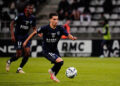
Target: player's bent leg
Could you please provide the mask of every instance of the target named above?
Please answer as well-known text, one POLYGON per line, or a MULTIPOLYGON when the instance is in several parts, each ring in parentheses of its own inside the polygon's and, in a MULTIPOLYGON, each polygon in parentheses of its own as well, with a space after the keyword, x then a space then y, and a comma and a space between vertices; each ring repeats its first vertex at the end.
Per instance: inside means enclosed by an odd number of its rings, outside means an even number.
POLYGON ((57 75, 58 72, 61 67, 60 66, 62 66, 60 65, 62 61, 63 62, 62 58, 59 57, 59 54, 56 53, 51 53, 51 52, 43 51, 43 54, 48 60, 51 61, 52 63, 54 63, 54 66, 52 68, 48 70, 49 74, 50 74, 50 79, 52 79, 53 81, 55 81, 55 82, 61 82, 57 79, 56 75, 57 75), (58 66, 59 66, 59 67, 58 66), (58 67, 58 68, 57 67, 58 67))
POLYGON ((59 57, 56 59, 57 64, 58 63, 60 62, 63 61, 63 59, 59 57))
POLYGON ((55 64, 52 68, 53 71, 55 71, 55 76, 56 76, 61 68, 61 66, 62 66, 64 62, 62 58, 58 57, 56 60, 55 64))
POLYGON ((57 75, 61 68, 64 63, 64 61, 60 61, 62 62, 59 62, 55 64, 56 66, 56 67, 55 70, 56 68, 55 73, 55 77, 57 75))
POLYGON ((29 58, 30 52, 30 48, 28 47, 29 48, 24 48, 24 55, 21 63, 19 68, 17 69, 16 73, 25 73, 22 69, 25 65, 27 62, 29 58))
POLYGON ((50 70, 48 71, 51 76, 50 78, 55 81, 58 82, 60 82, 57 78, 56 76, 61 68, 61 67, 63 64, 63 59, 59 57, 58 57, 55 62, 54 67, 53 65, 52 69, 48 69, 50 70))
POLYGON ((60 82, 57 78, 56 76, 61 68, 62 64, 63 66, 63 61, 56 63, 55 64, 52 68, 53 69, 49 69, 48 71, 50 75, 50 77, 53 81, 58 82, 60 82))
POLYGON ((17 60, 22 54, 22 50, 16 50, 16 56, 15 54, 12 58, 11 56, 11 60, 10 58, 6 63, 6 71, 9 72, 10 70, 10 65, 12 62, 17 60))

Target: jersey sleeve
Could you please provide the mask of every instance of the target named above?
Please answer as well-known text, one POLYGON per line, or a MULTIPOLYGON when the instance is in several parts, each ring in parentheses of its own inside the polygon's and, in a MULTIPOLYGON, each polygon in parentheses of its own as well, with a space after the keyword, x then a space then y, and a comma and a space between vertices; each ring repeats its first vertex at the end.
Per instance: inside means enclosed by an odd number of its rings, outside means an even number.
POLYGON ((68 33, 64 27, 61 27, 62 31, 62 35, 68 36, 69 33, 68 33))
POLYGON ((44 27, 40 27, 37 29, 37 33, 43 33, 44 29, 44 27))
POLYGON ((17 23, 20 21, 21 15, 17 15, 19 16, 16 16, 14 20, 16 24, 17 23))

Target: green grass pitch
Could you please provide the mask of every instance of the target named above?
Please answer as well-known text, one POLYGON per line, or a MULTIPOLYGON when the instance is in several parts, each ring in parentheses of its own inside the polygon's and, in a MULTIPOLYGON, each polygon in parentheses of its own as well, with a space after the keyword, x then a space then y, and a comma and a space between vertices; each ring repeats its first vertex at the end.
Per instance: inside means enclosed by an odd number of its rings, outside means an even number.
POLYGON ((61 81, 60 83, 56 83, 51 80, 48 73, 48 69, 52 67, 52 65, 49 61, 44 58, 30 58, 27 64, 25 65, 24 70, 27 73, 25 74, 17 74, 16 71, 20 63, 21 59, 17 60, 19 61, 14 62, 11 64, 11 68, 10 72, 6 72, 5 69, 6 60, 10 58, 0 58, 0 86, 120 86, 120 58, 85 58, 81 58, 75 57, 77 58, 68 57, 67 58, 63 58, 64 60, 64 64, 62 67, 62 68, 57 76, 60 81, 61 81), (78 72, 76 77, 73 79, 71 79, 67 78, 65 74, 65 70, 71 66, 72 66, 76 68, 78 72))

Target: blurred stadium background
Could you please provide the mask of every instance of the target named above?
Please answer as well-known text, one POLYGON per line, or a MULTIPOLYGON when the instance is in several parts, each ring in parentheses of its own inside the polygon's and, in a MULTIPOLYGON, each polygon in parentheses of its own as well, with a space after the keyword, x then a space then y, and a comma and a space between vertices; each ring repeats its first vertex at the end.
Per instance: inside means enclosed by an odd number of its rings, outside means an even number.
MULTIPOLYGON (((97 31, 102 29, 102 27, 99 23, 100 20, 101 22, 101 14, 105 16, 108 19, 111 33, 112 37, 112 41, 111 46, 113 50, 113 53, 110 53, 105 47, 104 49, 104 53, 105 57, 109 57, 108 56, 109 53, 111 57, 120 57, 120 0, 0 0, 0 86, 57 86, 111 86, 120 86, 120 58, 93 58, 94 57, 99 57, 100 55, 100 47, 102 39, 102 38, 98 33, 97 31), (65 63, 57 77, 61 80, 61 83, 53 83, 49 78, 48 72, 47 72, 51 65, 52 66, 49 61, 48 61, 44 58, 39 58, 40 57, 42 57, 41 38, 35 36, 32 41, 31 50, 31 57, 38 57, 38 58, 34 58, 30 58, 27 64, 24 68, 25 73, 27 74, 19 74, 15 73, 16 70, 20 63, 21 59, 11 65, 11 69, 9 73, 5 71, 5 64, 8 59, 11 56, 15 53, 14 47, 11 41, 10 30, 10 21, 16 17, 16 15, 23 11, 23 9, 24 5, 29 2, 34 4, 34 13, 36 17, 37 21, 37 27, 41 26, 42 25, 48 24, 48 17, 49 13, 53 12, 57 12, 59 15, 60 19, 59 24, 61 25, 65 24, 66 20, 71 20, 70 26, 71 28, 70 32, 77 37, 78 37, 78 40, 72 41, 65 39, 64 41, 63 39, 59 42, 58 46, 61 56, 68 56, 63 58, 65 62, 65 63), (78 70, 78 74, 74 79, 70 79, 65 76, 65 72, 68 67, 71 67, 69 66, 73 66, 78 70), (76 57, 88 57, 86 58, 74 58, 76 57), (2 58, 4 57, 9 57, 7 58, 2 58)), ((32 31, 31 29, 30 34, 32 31)))
MULTIPOLYGON (((120 52, 120 46, 119 48, 120 42, 120 16, 120 0, 8 0, 0 0, 0 41, 1 45, 0 46, 0 50, 1 56, 10 56, 12 52, 13 53, 14 53, 12 44, 10 44, 10 21, 15 18, 15 16, 19 13, 23 11, 23 8, 25 4, 29 2, 33 4, 34 6, 34 14, 36 15, 37 23, 37 27, 41 26, 42 25, 48 24, 48 17, 49 13, 53 12, 57 12, 59 14, 60 22, 59 20, 59 25, 64 25, 66 20, 70 19, 71 21, 70 25, 71 29, 70 31, 74 36, 78 37, 79 41, 73 42, 65 40, 60 43, 59 42, 59 47, 62 56, 99 56, 101 40, 102 40, 102 36, 98 34, 98 32, 97 31, 102 29, 102 26, 98 23, 102 20, 101 15, 103 15, 108 19, 111 33, 112 37, 112 42, 111 46, 114 51, 115 52, 111 54, 111 57, 119 57, 120 52), (77 43, 77 44, 74 43, 78 42, 77 43), (5 44, 6 46, 6 47, 4 46, 5 44), (7 45, 9 44, 10 46, 7 45), (9 52, 8 50, 9 48, 9 52)), ((32 42, 32 52, 33 52, 31 56, 34 57, 41 56, 41 38, 35 36, 33 41, 32 42)), ((107 54, 106 47, 105 49, 104 49, 107 54)), ((108 55, 106 54, 106 58, 108 55)))

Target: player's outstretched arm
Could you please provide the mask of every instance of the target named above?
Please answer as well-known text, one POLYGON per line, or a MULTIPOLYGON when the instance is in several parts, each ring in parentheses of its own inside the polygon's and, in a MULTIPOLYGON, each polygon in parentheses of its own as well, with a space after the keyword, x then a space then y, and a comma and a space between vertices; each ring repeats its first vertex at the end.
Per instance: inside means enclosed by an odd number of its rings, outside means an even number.
POLYGON ((78 37, 74 37, 70 34, 69 33, 68 38, 72 40, 76 40, 77 38, 78 37))
POLYGON ((11 21, 10 25, 11 37, 12 41, 15 42, 14 29, 14 21, 11 21))
POLYGON ((30 34, 28 38, 24 41, 23 46, 24 48, 26 46, 28 42, 37 32, 35 30, 34 32, 30 34))

